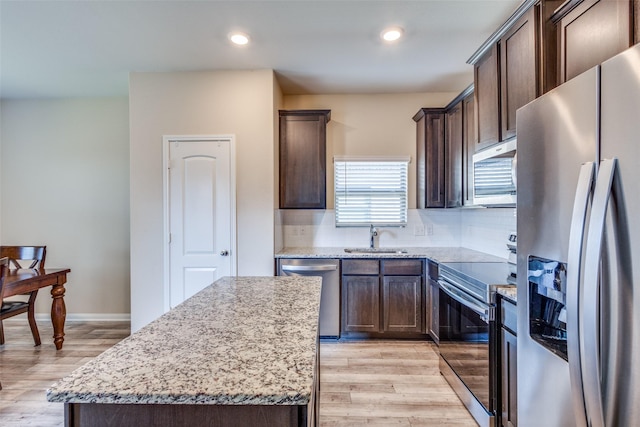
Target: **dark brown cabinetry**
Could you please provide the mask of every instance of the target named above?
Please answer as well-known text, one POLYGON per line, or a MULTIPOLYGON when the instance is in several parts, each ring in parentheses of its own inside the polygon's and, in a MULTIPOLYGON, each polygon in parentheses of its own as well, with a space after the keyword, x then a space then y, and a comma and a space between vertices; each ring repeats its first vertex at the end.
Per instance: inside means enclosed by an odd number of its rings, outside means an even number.
POLYGON ((464 97, 472 91, 471 86, 444 108, 421 108, 413 118, 417 125, 417 205, 418 209, 431 208, 445 208, 458 207, 463 204, 463 150, 465 127, 466 126, 463 101, 464 97))
POLYGON ((568 0, 553 16, 553 21, 557 23, 558 28, 560 51, 559 59, 560 67, 559 79, 561 83, 570 79, 626 49, 638 41, 638 33, 637 28, 638 18, 634 13, 638 6, 635 0, 568 0))
POLYGON ((463 161, 462 165, 463 177, 462 181, 463 185, 463 200, 462 202, 464 206, 469 206, 473 205, 473 166, 472 157, 474 153, 477 142, 475 120, 474 97, 474 93, 470 92, 463 100, 463 161))
POLYGON ((477 142, 475 151, 476 151, 500 141, 499 79, 498 68, 498 62, 499 58, 497 45, 493 45, 489 50, 480 57, 474 66, 474 87, 476 110, 477 142))
POLYGON ((326 209, 326 125, 330 119, 330 110, 299 110, 291 111, 279 110, 280 148, 279 165, 280 175, 280 209, 326 209))
POLYGON ((423 260, 382 260, 383 308, 383 332, 413 332, 418 333, 422 332, 423 294, 422 278, 423 270, 423 260))
POLYGON ((534 6, 526 12, 498 42, 500 55, 501 135, 501 141, 516 136, 516 110, 536 98, 538 94, 536 59, 536 8, 534 6))
POLYGON ((447 109, 445 123, 446 121, 445 146, 445 186, 446 190, 445 207, 458 207, 462 205, 463 177, 462 169, 463 151, 463 133, 464 129, 463 116, 463 101, 460 100, 447 109))
POLYGON ((343 291, 342 312, 342 332, 343 336, 386 337, 418 336, 423 331, 423 260, 342 260, 342 287, 343 291))
POLYGON ((540 1, 525 1, 514 13, 475 53, 467 62, 474 65, 475 107, 477 137, 475 152, 491 145, 515 137, 515 118, 517 109, 554 87, 557 79, 556 39, 556 30, 550 18, 554 10, 561 2, 544 0, 540 1))
POLYGON ((445 109, 433 109, 423 108, 412 118, 417 124, 417 203, 418 209, 431 208, 440 208, 445 207, 445 150, 444 146, 445 128, 445 109))
POLYGON ((439 319, 439 292, 438 277, 439 271, 438 264, 430 260, 427 261, 428 295, 427 326, 427 332, 432 339, 437 343, 439 343, 439 328, 440 324, 439 319))
POLYGON ((504 427, 513 427, 517 426, 517 336, 516 332, 517 324, 517 310, 516 305, 504 298, 499 298, 500 310, 500 354, 501 376, 501 404, 500 413, 501 425, 504 427))
POLYGON ((376 333, 380 332, 380 303, 379 260, 342 260, 342 332, 361 332, 376 333))

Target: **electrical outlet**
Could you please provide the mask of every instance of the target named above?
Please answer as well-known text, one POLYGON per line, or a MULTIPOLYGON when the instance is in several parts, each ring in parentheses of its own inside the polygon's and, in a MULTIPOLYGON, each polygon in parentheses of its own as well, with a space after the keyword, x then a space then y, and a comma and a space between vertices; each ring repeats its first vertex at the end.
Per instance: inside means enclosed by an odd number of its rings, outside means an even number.
POLYGON ((425 229, 424 225, 420 224, 422 225, 416 225, 414 228, 414 236, 424 236, 425 234, 425 229))
POLYGON ((428 224, 426 228, 427 234, 428 236, 432 236, 434 232, 432 224, 428 224))
POLYGON ((301 236, 305 236, 306 234, 306 227, 302 226, 301 226, 299 231, 299 235, 301 236))

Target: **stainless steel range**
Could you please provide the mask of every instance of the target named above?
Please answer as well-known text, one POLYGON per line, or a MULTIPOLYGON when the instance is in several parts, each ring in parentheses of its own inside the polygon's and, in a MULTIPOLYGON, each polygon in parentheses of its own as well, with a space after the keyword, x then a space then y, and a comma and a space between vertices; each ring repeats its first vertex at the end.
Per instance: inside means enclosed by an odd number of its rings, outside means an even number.
POLYGON ((440 370, 478 423, 482 426, 494 426, 498 407, 498 385, 497 363, 498 347, 495 320, 496 288, 512 283, 514 279, 507 262, 496 263, 440 263, 439 278, 440 325, 439 330, 440 370))

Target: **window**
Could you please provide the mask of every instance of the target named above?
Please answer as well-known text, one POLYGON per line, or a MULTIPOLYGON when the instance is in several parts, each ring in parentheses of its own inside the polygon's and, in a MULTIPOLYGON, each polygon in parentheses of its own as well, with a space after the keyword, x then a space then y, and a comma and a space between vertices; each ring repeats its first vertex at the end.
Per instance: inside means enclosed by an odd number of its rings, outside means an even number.
POLYGON ((336 226, 367 226, 371 224, 383 226, 407 226, 407 191, 408 159, 390 159, 380 160, 335 158, 334 162, 335 174, 335 204, 336 226))

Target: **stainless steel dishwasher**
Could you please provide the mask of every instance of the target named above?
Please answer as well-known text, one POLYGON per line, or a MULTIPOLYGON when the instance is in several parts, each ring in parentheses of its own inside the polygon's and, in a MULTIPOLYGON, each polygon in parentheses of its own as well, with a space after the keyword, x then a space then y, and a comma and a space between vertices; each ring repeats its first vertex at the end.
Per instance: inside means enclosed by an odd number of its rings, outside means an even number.
POLYGON ((283 276, 318 276, 322 277, 322 288, 320 308, 320 319, 319 326, 321 338, 338 338, 340 334, 340 284, 339 259, 288 259, 282 258, 278 260, 278 275, 283 276))

